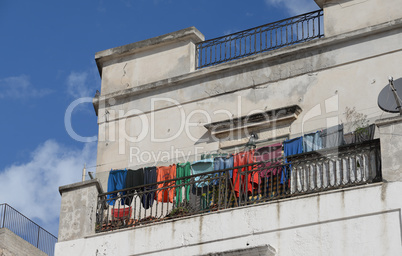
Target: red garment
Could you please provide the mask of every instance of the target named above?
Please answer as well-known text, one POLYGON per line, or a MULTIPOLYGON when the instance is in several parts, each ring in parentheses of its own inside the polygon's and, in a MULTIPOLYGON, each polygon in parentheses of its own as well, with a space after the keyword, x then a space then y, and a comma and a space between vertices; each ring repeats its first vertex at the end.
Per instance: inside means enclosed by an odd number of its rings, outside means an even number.
MULTIPOLYGON (((249 166, 240 168, 233 168, 233 177, 234 189, 237 197, 239 197, 240 187, 243 193, 246 189, 249 193, 253 193, 253 185, 259 183, 259 178, 257 172, 252 172, 254 165, 249 166)), ((255 150, 251 150, 246 152, 241 152, 235 155, 234 156, 234 167, 250 164, 254 163, 254 154, 255 150)))
MULTIPOLYGON (((158 190, 155 195, 155 199, 159 202, 168 202, 173 203, 174 194, 175 190, 174 185, 175 185, 175 181, 169 181, 171 182, 166 182, 158 184, 157 189, 158 187, 158 190), (171 188, 162 189, 160 189, 164 187, 169 187, 171 188)), ((170 166, 161 166, 157 168, 157 182, 167 181, 176 178, 176 165, 174 164, 170 166)))
POLYGON ((257 149, 254 154, 256 164, 258 162, 264 162, 257 165, 258 170, 261 177, 270 177, 270 173, 272 172, 272 175, 276 175, 278 172, 279 176, 283 167, 276 165, 280 165, 282 161, 282 143, 278 143, 257 149), (269 168, 271 166, 277 166, 277 167, 269 168))

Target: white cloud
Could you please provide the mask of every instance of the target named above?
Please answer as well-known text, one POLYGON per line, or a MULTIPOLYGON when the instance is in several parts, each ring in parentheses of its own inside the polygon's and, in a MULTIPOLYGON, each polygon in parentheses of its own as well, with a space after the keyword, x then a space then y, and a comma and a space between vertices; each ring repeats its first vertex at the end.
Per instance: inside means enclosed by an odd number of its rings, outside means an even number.
POLYGON ((269 6, 282 7, 282 6, 286 8, 290 15, 297 15, 305 13, 319 9, 319 8, 316 3, 312 0, 265 0, 266 4, 269 6))
POLYGON ((82 177, 82 170, 84 163, 91 166, 95 165, 96 157, 96 143, 85 144, 82 149, 74 149, 68 148, 52 140, 48 140, 37 148, 32 154, 29 162, 10 166, 0 171, 0 203, 7 203, 31 219, 33 219, 50 232, 57 236, 61 197, 58 191, 58 187, 80 181, 82 177))
POLYGON ((79 72, 71 72, 67 79, 67 91, 69 95, 75 98, 88 97, 92 97, 95 95, 96 89, 98 89, 100 84, 100 80, 99 76, 95 70, 95 69, 87 71, 79 72))
POLYGON ((26 98, 35 98, 42 97, 48 95, 52 91, 45 89, 38 89, 33 86, 30 81, 29 77, 25 75, 21 75, 19 76, 9 77, 0 79, 0 99, 3 98, 19 99, 26 98))
POLYGON ((228 29, 223 32, 223 33, 225 36, 231 34, 235 33, 241 30, 236 29, 238 30, 234 29, 228 29))

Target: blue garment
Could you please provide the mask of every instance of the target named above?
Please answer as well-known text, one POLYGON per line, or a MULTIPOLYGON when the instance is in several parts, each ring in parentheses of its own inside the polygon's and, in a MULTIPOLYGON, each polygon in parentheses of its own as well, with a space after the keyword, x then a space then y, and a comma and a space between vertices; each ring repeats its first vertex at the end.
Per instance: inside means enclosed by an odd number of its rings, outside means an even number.
MULTIPOLYGON (((287 156, 303 153, 303 137, 298 137, 293 139, 284 141, 283 143, 284 147, 284 151, 285 163, 286 164, 289 163, 287 159, 287 156)), ((282 173, 281 180, 282 185, 287 179, 290 175, 290 172, 288 173, 287 169, 291 170, 291 166, 290 164, 288 168, 285 164, 284 170, 282 173)))
MULTIPOLYGON (((214 171, 214 160, 212 159, 202 159, 204 160, 195 161, 191 166, 192 175, 195 175, 214 171)), ((195 177, 194 181, 198 181, 213 177, 212 174, 207 174, 209 175, 199 176, 195 177)), ((210 185, 210 181, 204 181, 195 183, 196 188, 197 187, 202 187, 210 185)))
MULTIPOLYGON (((111 170, 109 174, 108 183, 108 192, 111 192, 123 189, 125 188, 127 172, 126 168, 125 170, 111 170)), ((114 193, 107 195, 107 199, 113 198, 117 197, 117 193, 114 193)), ((109 205, 113 205, 115 201, 115 199, 113 199, 108 201, 109 205)), ((123 200, 121 203, 124 204, 123 200)))
MULTIPOLYGON (((215 157, 214 160, 214 171, 222 170, 224 169, 233 168, 234 163, 233 156, 229 157, 215 157)), ((220 172, 222 173, 217 173, 216 172, 215 177, 219 177, 220 175, 224 175, 224 172, 220 172)), ((229 170, 229 177, 232 178, 233 174, 233 170, 229 170)), ((218 180, 214 180, 213 184, 216 185, 219 183, 218 180)))
POLYGON ((306 152, 315 151, 323 148, 323 145, 320 131, 318 131, 313 133, 307 134, 305 134, 303 138, 303 152, 306 152))

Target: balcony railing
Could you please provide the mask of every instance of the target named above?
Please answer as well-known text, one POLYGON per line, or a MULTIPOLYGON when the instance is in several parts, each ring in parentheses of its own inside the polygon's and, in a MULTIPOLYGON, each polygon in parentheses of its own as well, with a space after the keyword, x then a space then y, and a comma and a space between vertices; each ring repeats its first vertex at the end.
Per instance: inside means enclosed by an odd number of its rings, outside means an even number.
POLYGON ((379 139, 367 142, 311 152, 287 157, 287 164, 272 165, 268 162, 260 162, 242 166, 185 177, 112 192, 99 195, 98 200, 96 231, 99 232, 141 225, 186 216, 270 201, 285 198, 366 184, 382 181, 379 139), (167 202, 156 201, 157 198, 161 198, 167 202))
POLYGON ((57 238, 28 218, 26 217, 15 209, 7 204, 0 204, 0 228, 6 228, 44 252, 48 255, 54 255, 55 242, 57 242, 57 238))
POLYGON ((196 66, 197 69, 219 64, 222 63, 256 54, 307 41, 322 37, 324 36, 323 29, 323 10, 316 11, 297 16, 239 32, 213 39, 197 43, 196 48, 196 57, 197 55, 196 66))

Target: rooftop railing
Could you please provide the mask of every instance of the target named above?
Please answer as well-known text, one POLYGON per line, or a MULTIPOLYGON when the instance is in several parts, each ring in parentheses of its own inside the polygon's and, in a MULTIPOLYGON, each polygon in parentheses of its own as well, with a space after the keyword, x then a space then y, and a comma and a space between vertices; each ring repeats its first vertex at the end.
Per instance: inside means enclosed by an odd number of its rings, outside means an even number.
POLYGON ((382 181, 379 139, 357 144, 353 144, 291 156, 286 159, 275 159, 275 162, 260 162, 237 167, 194 175, 107 193, 99 194, 98 201, 96 231, 101 232, 140 225, 207 212, 211 212, 286 198, 355 186, 382 181))
POLYGON ((55 242, 57 242, 57 238, 47 231, 31 220, 9 205, 7 204, 0 204, 0 228, 6 228, 44 252, 48 255, 54 255, 55 242))
POLYGON ((196 44, 196 68, 198 69, 211 66, 268 51, 299 43, 304 42, 323 37, 323 10, 320 10, 308 13, 253 28, 202 42, 196 44))

